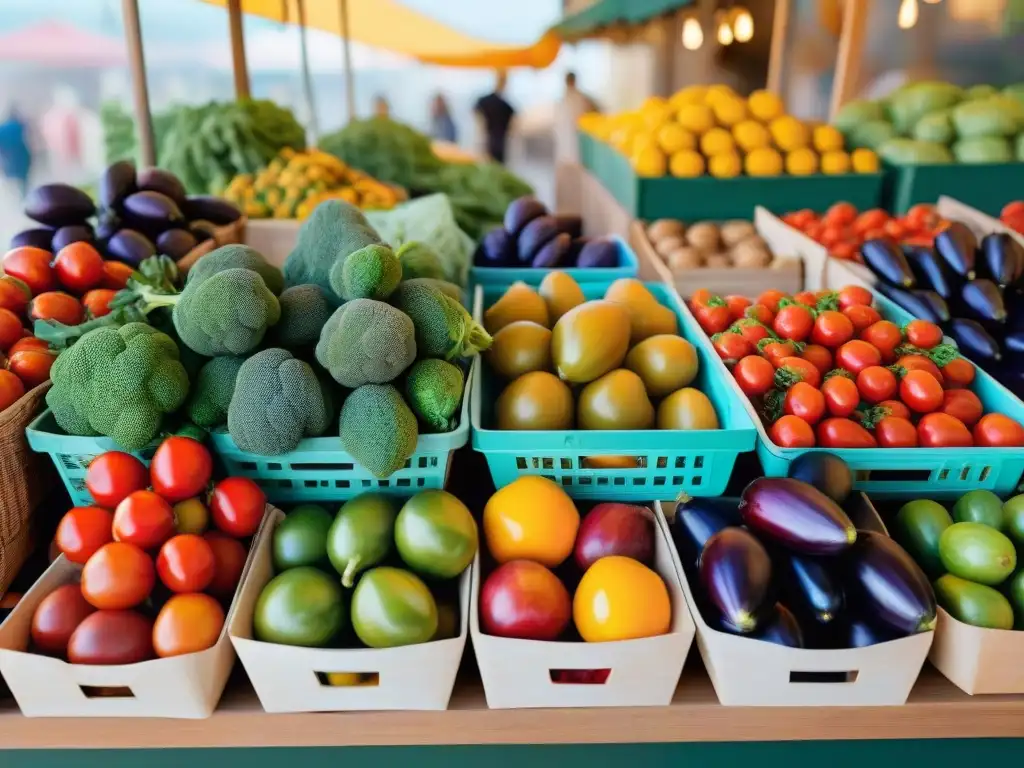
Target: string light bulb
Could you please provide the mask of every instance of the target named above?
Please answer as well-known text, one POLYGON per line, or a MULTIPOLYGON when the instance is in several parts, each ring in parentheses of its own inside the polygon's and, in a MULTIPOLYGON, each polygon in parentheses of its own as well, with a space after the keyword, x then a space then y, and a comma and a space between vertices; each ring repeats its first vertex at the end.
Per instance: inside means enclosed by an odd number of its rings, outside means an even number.
POLYGON ((754 32, 754 21, 750 12, 744 8, 736 8, 732 14, 732 31, 736 41, 742 43, 748 42, 753 38, 754 32))
POLYGON ((941 0, 924 0, 925 3, 930 4, 937 4, 941 2, 941 0))
POLYGON ((897 21, 900 29, 907 30, 912 28, 916 25, 919 15, 919 10, 917 0, 902 0, 901 4, 899 8, 897 21))
POLYGON ((723 17, 718 23, 717 34, 717 40, 720 45, 727 46, 731 44, 734 40, 733 30, 727 19, 723 17))
POLYGON ((696 51, 702 46, 704 39, 704 35, 702 27, 697 18, 690 16, 684 23, 682 31, 682 41, 683 45, 687 50, 696 51))

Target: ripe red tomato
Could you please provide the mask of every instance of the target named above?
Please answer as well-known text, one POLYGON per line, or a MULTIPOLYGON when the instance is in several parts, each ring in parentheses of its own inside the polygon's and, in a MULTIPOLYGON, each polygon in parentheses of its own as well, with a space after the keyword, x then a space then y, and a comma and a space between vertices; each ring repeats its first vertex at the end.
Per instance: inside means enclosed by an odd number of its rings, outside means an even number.
POLYGON ((973 428, 974 443, 979 446, 992 447, 1017 447, 1024 446, 1024 426, 1003 414, 991 413, 982 417, 973 428))
POLYGON ((839 417, 848 417, 856 410, 860 402, 860 395, 856 382, 842 375, 835 375, 825 380, 821 387, 821 391, 824 397, 827 409, 832 416, 839 417))
POLYGON ((914 319, 904 327, 904 333, 908 342, 913 345, 921 349, 930 349, 941 343, 943 338, 943 333, 941 328, 937 325, 929 321, 918 319, 914 319))
POLYGON ((842 312, 852 323, 854 327, 855 333, 859 334, 875 323, 881 320, 880 314, 872 306, 857 304, 853 304, 843 309, 842 312))
POLYGON ((799 342, 805 340, 810 334, 814 324, 814 318, 812 313, 807 307, 797 304, 790 304, 780 309, 776 315, 773 324, 773 329, 779 337, 799 342))
POLYGON ((90 317, 97 318, 108 315, 111 311, 109 304, 118 293, 112 289, 98 288, 89 291, 82 297, 82 303, 90 317))
POLYGON ((765 343, 759 343, 758 347, 762 355, 772 363, 776 368, 780 365, 782 360, 797 355, 796 345, 789 341, 768 341, 765 343))
POLYGON ((773 387, 775 368, 767 359, 756 355, 748 355, 737 362, 732 372, 742 391, 749 397, 753 397, 763 395, 773 387))
POLYGON ((941 412, 951 415, 958 419, 968 427, 974 426, 983 415, 984 409, 980 399, 970 390, 957 389, 945 391, 941 412))
POLYGON ((783 390, 798 382, 805 382, 816 389, 821 383, 822 375, 818 368, 810 362, 799 357, 787 357, 782 359, 776 373, 776 381, 783 390))
POLYGON ((944 383, 944 376, 934 362, 922 355, 913 354, 901 356, 897 361, 896 366, 910 371, 921 371, 929 374, 938 381, 940 385, 944 383))
POLYGON ((114 514, 113 529, 115 540, 128 543, 143 549, 156 549, 175 534, 174 511, 168 502, 152 491, 141 490, 131 493, 117 507, 114 514))
POLYGON ((772 289, 764 291, 760 294, 755 303, 765 306, 770 311, 774 314, 778 312, 778 305, 781 300, 788 297, 788 294, 776 289, 772 289))
POLYGON ((104 262, 103 269, 104 275, 100 286, 105 289, 118 290, 125 288, 134 271, 132 267, 121 262, 111 260, 104 262))
POLYGON ((711 304, 707 305, 699 305, 695 307, 694 313, 703 330, 710 336, 725 331, 733 321, 729 308, 724 305, 711 304))
POLYGON ((203 594, 180 594, 172 597, 161 609, 153 625, 153 646, 158 657, 163 658, 204 651, 214 646, 223 628, 225 617, 223 609, 213 597, 203 594))
POLYGON ((75 242, 64 247, 57 254, 53 266, 60 284, 69 291, 80 294, 86 292, 100 284, 104 275, 103 265, 104 261, 101 255, 91 244, 84 242, 75 242))
POLYGON ((910 410, 905 404, 898 400, 886 400, 879 403, 877 407, 881 409, 886 409, 889 415, 911 420, 912 414, 910 410))
POLYGON ((899 386, 900 398, 911 410, 920 413, 930 413, 938 409, 943 403, 943 390, 941 384, 929 373, 919 370, 910 370, 901 380, 899 386))
POLYGON ((917 428, 920 447, 971 447, 974 443, 971 433, 964 424, 954 417, 948 414, 935 412, 927 414, 921 418, 917 428))
POLYGON ((222 531, 236 537, 241 538, 253 535, 259 527, 265 511, 266 497, 261 488, 251 479, 239 477, 232 477, 219 482, 213 489, 210 502, 210 511, 215 525, 222 531))
POLYGON ((837 202, 829 208, 824 215, 823 220, 830 225, 843 227, 851 225, 855 221, 858 212, 855 206, 848 202, 837 202))
POLYGON ((83 596, 91 605, 102 610, 122 610, 137 606, 149 596, 155 583, 155 570, 152 558, 138 547, 124 542, 111 542, 101 547, 86 563, 81 573, 81 587, 83 596))
POLYGON ((881 353, 882 361, 889 363, 895 359, 895 349, 901 344, 903 339, 901 330, 896 324, 885 320, 881 320, 861 332, 860 338, 874 346, 881 353))
POLYGON ((817 302, 817 297, 813 291, 801 291, 794 295, 793 300, 807 307, 814 308, 817 302))
POLYGON ((898 384, 895 374, 889 369, 879 366, 870 366, 861 370, 857 375, 856 384, 864 400, 872 404, 876 404, 894 396, 897 390, 898 384))
POLYGON ((774 319, 774 312, 764 305, 756 303, 746 309, 744 314, 746 318, 755 320, 769 327, 774 319))
POLYGON ((205 491, 212 475, 213 468, 211 455, 207 448, 199 442, 191 438, 179 436, 172 436, 163 441, 154 455, 150 467, 150 473, 153 490, 165 499, 173 504, 199 495, 205 491))
POLYGON ((216 567, 215 555, 210 545, 203 537, 192 534, 179 534, 166 541, 161 548, 156 561, 157 572, 161 580, 171 591, 179 593, 200 592, 206 589, 214 578, 216 567))
POLYGON ((733 320, 738 320, 744 317, 745 310, 752 305, 752 301, 747 297, 736 295, 729 295, 724 298, 733 320))
POLYGON ((202 536, 210 546, 214 556, 215 564, 215 574, 208 588, 209 593, 223 599, 230 599, 237 587, 247 558, 246 548, 237 540, 219 531, 208 531, 202 536))
POLYGON ((54 273, 50 263, 53 255, 48 251, 30 246, 13 248, 4 255, 2 266, 5 274, 17 278, 26 284, 33 295, 52 291, 56 286, 54 273))
POLYGON ((770 438, 776 445, 786 448, 802 448, 813 447, 815 443, 814 430, 807 422, 797 416, 789 415, 784 415, 773 424, 769 431, 770 438))
POLYGON ((826 407, 825 397, 820 390, 804 382, 798 382, 787 391, 784 400, 783 408, 785 414, 797 416, 811 425, 816 424, 824 415, 826 407))
POLYGON ((881 209, 870 209, 859 214, 853 225, 856 233, 863 233, 878 228, 883 227, 890 219, 889 213, 881 209))
POLYGON ((7 365, 8 369, 17 375, 29 389, 33 388, 49 380, 50 376, 50 371, 57 357, 57 353, 49 350, 43 351, 36 349, 22 349, 10 355, 7 365))
POLYGON ((19 400, 25 393, 25 387, 23 382, 15 374, 5 370, 0 370, 0 412, 1 412, 19 400))
POLYGON ((823 375, 832 369, 833 365, 832 353, 823 346, 816 344, 807 344, 799 356, 813 364, 823 375))
POLYGON ((34 647, 43 653, 61 657, 65 656, 70 638, 80 623, 88 616, 94 612, 95 608, 86 602, 77 583, 63 585, 47 595, 39 604, 33 614, 30 633, 34 647))
POLYGON ((852 321, 839 311, 825 311, 820 313, 814 321, 811 337, 812 342, 834 350, 854 337, 854 327, 852 321))
POLYGON ((32 320, 45 319, 57 321, 65 325, 77 325, 84 321, 84 309, 78 300, 69 294, 58 291, 40 293, 35 296, 29 305, 29 316, 32 320))
POLYGON ((851 306, 858 305, 871 306, 873 303, 873 297, 870 291, 862 286, 850 285, 841 289, 838 294, 838 298, 840 309, 845 309, 851 306))
POLYGON ((711 337, 714 348, 721 359, 728 365, 733 365, 741 359, 754 351, 754 347, 741 334, 730 332, 716 333, 711 337))
POLYGON ((817 428, 817 440, 819 445, 823 447, 844 448, 871 448, 878 447, 875 438, 861 425, 847 418, 829 418, 821 422, 817 428))
POLYGON ((10 275, 5 275, 0 278, 0 306, 11 311, 20 316, 23 314, 32 296, 31 290, 23 281, 10 275))
POLYGON ((951 361, 941 368, 941 374, 944 380, 944 385, 951 389, 960 389, 969 387, 974 380, 976 373, 974 364, 962 357, 958 357, 951 361))
POLYGON ((149 484, 149 472, 145 465, 138 459, 130 454, 118 451, 110 451, 95 458, 88 466, 85 479, 86 488, 97 504, 113 510, 128 496, 133 492, 146 489, 149 484))
POLYGON ((772 334, 768 328, 759 321, 749 318, 743 318, 732 324, 729 329, 729 332, 740 333, 752 346, 756 346, 762 339, 767 338, 772 334))
POLYGON ((63 516, 57 528, 54 540, 58 548, 70 562, 83 564, 100 548, 113 540, 112 529, 113 517, 109 511, 96 506, 73 507, 63 516))
POLYGON ((20 319, 15 313, 8 309, 0 308, 0 351, 7 352, 19 339, 23 337, 23 327, 20 319))
POLYGON ((887 416, 879 421, 876 425, 874 431, 879 446, 891 448, 903 448, 916 447, 918 443, 918 437, 917 430, 913 423, 907 419, 896 416, 887 416))
POLYGON ((690 298, 689 303, 691 310, 695 312, 697 307, 706 306, 713 297, 713 295, 709 289, 705 288, 701 288, 694 291, 690 298))
POLYGON ((865 368, 879 365, 882 361, 880 352, 874 345, 862 340, 852 340, 841 346, 835 353, 835 365, 856 375, 865 368))
POLYGON ((14 343, 8 352, 9 355, 13 355, 20 351, 27 350, 35 350, 50 351, 48 343, 41 339, 31 336, 25 336, 14 343))

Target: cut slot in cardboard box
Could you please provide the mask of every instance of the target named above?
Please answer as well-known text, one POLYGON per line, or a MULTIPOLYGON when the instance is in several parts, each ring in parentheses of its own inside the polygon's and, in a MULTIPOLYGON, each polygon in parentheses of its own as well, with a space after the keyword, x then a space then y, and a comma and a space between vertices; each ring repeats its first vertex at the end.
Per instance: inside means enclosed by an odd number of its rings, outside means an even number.
POLYGON ((647 638, 602 643, 537 641, 499 637, 483 633, 479 620, 480 573, 478 558, 473 571, 473 593, 470 617, 470 631, 488 706, 493 709, 524 708, 664 706, 671 702, 696 630, 687 607, 672 558, 673 547, 668 530, 661 515, 655 513, 656 525, 655 569, 665 582, 671 599, 672 619, 670 633, 647 638), (605 683, 587 684, 555 683, 552 678, 561 670, 609 670, 605 683))
MULTIPOLYGON (((240 590, 236 594, 227 612, 224 627, 215 645, 206 651, 130 664, 109 666, 72 664, 57 658, 28 652, 32 618, 39 603, 59 586, 79 581, 81 568, 61 555, 49 567, 19 602, 0 627, 0 672, 23 714, 28 717, 141 717, 200 719, 210 717, 219 702, 233 665, 235 656, 228 634, 228 627, 239 602, 240 590)), ((255 539, 242 573, 242 582, 253 559, 255 539)))
POLYGON ((228 627, 230 638, 263 707, 268 712, 302 712, 368 710, 443 710, 447 708, 465 646, 472 566, 459 578, 460 634, 454 638, 388 649, 329 649, 297 647, 259 641, 253 638, 253 617, 255 604, 264 587, 273 577, 271 542, 273 530, 285 515, 275 509, 253 551, 252 562, 239 594, 237 609, 228 627), (359 675, 358 685, 333 684, 328 676, 359 675))
MULTIPOLYGON (((673 546, 674 561, 696 629, 697 645, 720 702, 727 706, 874 706, 901 705, 905 703, 927 657, 935 632, 926 632, 862 648, 842 649, 798 649, 729 634, 711 628, 700 614, 677 551, 673 546)), ((868 500, 862 494, 859 503, 851 516, 858 528, 886 533, 885 527, 868 500)), ((655 509, 671 517, 675 515, 675 504, 656 502, 655 509)))

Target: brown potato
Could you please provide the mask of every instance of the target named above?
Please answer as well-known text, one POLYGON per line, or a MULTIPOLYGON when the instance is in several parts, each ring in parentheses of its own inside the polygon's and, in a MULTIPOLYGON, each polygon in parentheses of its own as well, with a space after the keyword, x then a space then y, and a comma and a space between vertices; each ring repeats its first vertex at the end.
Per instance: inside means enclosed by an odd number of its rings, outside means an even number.
POLYGON ((663 260, 667 259, 668 255, 672 252, 680 248, 686 247, 685 239, 682 237, 670 236, 662 239, 654 243, 654 247, 656 252, 663 260))
POLYGON ((700 251, 694 248, 686 246, 682 246, 668 254, 666 261, 669 267, 674 271, 683 271, 700 268, 704 265, 704 258, 700 251))
POLYGON ((728 253, 716 253, 706 258, 705 265, 708 268, 729 268, 733 266, 733 262, 728 253))
POLYGON ((732 255, 735 266, 742 268, 763 268, 768 266, 772 262, 772 257, 768 249, 758 242, 754 242, 752 239, 743 242, 736 246, 732 251, 732 255))
POLYGON ((706 254, 713 254, 719 252, 720 240, 720 235, 718 225, 710 222, 703 222, 691 225, 686 234, 688 244, 706 254))
POLYGON ((653 242, 657 242, 667 237, 683 237, 685 230, 685 225, 680 221, 668 219, 661 219, 652 223, 648 228, 647 232, 649 237, 653 242))
POLYGON ((751 236, 756 236, 756 230, 751 222, 739 220, 735 220, 727 222, 721 226, 720 233, 722 242, 727 249, 729 249, 751 236))

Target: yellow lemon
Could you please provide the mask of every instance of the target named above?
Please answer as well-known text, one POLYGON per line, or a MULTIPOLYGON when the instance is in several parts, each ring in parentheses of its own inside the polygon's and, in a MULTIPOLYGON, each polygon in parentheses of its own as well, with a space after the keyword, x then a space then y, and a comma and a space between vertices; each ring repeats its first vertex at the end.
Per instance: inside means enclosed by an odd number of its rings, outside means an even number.
POLYGON ((814 128, 813 133, 813 144, 815 149, 822 153, 832 151, 842 150, 844 145, 844 140, 842 134, 834 126, 828 125, 819 125, 814 128))
POLYGON ((733 178, 739 175, 742 169, 742 161, 739 155, 735 152, 727 152, 709 157, 708 165, 710 174, 717 178, 733 178))
POLYGON ((634 155, 648 148, 658 148, 658 143, 655 133, 642 132, 634 135, 629 145, 628 154, 634 155))
POLYGON ((686 104, 680 108, 677 114, 677 121, 682 127, 691 132, 698 135, 702 134, 714 127, 715 121, 714 114, 708 106, 701 104, 686 104))
POLYGON ((692 85, 683 88, 676 92, 670 99, 670 104, 678 109, 687 104, 703 104, 708 87, 701 85, 692 85))
POLYGON ((667 171, 667 158, 661 150, 653 146, 646 146, 638 151, 634 152, 631 158, 632 165, 636 173, 642 177, 660 177, 665 175, 667 171))
POLYGON ((733 127, 732 132, 737 145, 743 150, 747 152, 760 148, 771 146, 771 137, 767 129, 760 123, 754 120, 744 120, 733 127))
POLYGON ((711 106, 718 123, 723 126, 727 127, 731 127, 741 122, 747 118, 747 111, 746 104, 742 99, 736 98, 723 98, 718 100, 711 106))
POLYGON ((723 128, 712 128, 701 137, 700 145, 702 153, 708 157, 725 153, 730 153, 735 151, 735 143, 730 132, 723 128))
POLYGON ((819 163, 817 154, 809 148, 800 148, 788 153, 786 157, 786 170, 789 175, 800 176, 812 175, 818 172, 819 163))
POLYGON ((207 509, 199 498, 191 498, 174 504, 173 511, 176 531, 181 534, 201 534, 207 529, 209 521, 209 514, 207 509))
POLYGON ((855 173, 878 173, 880 165, 878 155, 872 150, 865 148, 855 149, 851 156, 852 166, 855 173))
POLYGON ((715 84, 707 87, 704 98, 705 104, 712 106, 719 101, 730 98, 734 99, 738 97, 734 90, 729 86, 722 84, 715 84))
POLYGON ((759 90, 752 93, 749 97, 747 102, 750 113, 757 119, 766 123, 771 121, 783 115, 784 109, 783 103, 779 96, 772 92, 765 90, 759 90))
POLYGON ((635 129, 627 127, 618 127, 611 132, 609 136, 609 142, 617 149, 621 152, 628 154, 631 150, 633 141, 637 134, 635 129))
POLYGON ((640 108, 640 112, 645 112, 659 110, 667 105, 667 100, 663 97, 655 95, 646 98, 640 108))
POLYGON ((657 131, 657 138, 658 146, 668 155, 672 155, 682 150, 693 150, 696 146, 696 139, 693 134, 677 123, 666 123, 657 131))
POLYGON ((670 160, 669 169, 672 176, 679 178, 692 178, 702 176, 705 171, 705 165, 703 157, 697 152, 691 149, 685 149, 673 154, 670 160))
POLYGON ((841 150, 823 153, 821 160, 821 169, 824 174, 833 175, 839 175, 849 173, 851 163, 850 156, 841 150))
POLYGON ((781 156, 774 148, 766 147, 752 150, 745 158, 745 168, 747 175, 754 177, 775 176, 781 175, 783 170, 783 161, 781 156))
POLYGON ((799 120, 791 116, 782 116, 770 122, 769 129, 775 144, 781 151, 788 152, 808 146, 810 139, 810 133, 806 125, 799 120))

